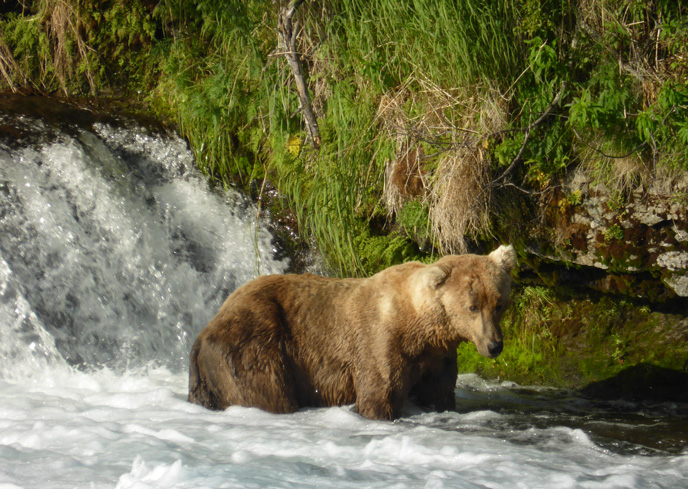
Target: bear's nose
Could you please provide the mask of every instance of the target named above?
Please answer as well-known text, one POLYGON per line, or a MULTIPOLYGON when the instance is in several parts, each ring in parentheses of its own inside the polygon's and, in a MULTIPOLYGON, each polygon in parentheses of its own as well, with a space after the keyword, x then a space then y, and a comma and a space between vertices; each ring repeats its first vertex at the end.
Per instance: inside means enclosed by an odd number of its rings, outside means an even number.
POLYGON ((494 357, 498 356, 502 351, 503 349, 503 344, 502 340, 497 342, 490 342, 488 345, 488 353, 494 357))

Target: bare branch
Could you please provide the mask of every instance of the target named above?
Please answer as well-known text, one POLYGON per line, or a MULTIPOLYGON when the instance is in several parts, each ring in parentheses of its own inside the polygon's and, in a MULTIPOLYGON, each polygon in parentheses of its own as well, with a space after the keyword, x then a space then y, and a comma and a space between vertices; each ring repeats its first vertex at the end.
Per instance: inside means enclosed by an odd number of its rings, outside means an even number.
POLYGON ((304 0, 293 0, 286 5, 280 8, 280 13, 278 23, 278 29, 280 40, 280 47, 289 64, 293 74, 304 119, 314 147, 319 149, 320 143, 319 127, 313 110, 311 101, 306 82, 301 58, 296 46, 297 36, 299 29, 298 22, 293 21, 293 17, 298 9, 304 2, 304 0))
POLYGON ((525 128, 519 130, 524 132, 525 134, 523 142, 519 151, 505 171, 496 179, 492 182, 492 186, 497 185, 499 181, 504 180, 514 169, 520 161, 526 145, 529 139, 531 131, 541 124, 550 114, 553 109, 560 103, 566 84, 562 82, 562 86, 550 104, 540 116, 531 124, 525 128))

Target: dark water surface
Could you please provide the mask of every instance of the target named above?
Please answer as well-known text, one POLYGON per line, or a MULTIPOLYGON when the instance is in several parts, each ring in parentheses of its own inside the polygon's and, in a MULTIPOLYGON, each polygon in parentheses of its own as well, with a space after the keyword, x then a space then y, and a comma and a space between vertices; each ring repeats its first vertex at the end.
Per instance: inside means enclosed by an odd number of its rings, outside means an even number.
POLYGON ((581 430, 589 436, 592 442, 607 450, 620 454, 633 454, 652 455, 685 453, 688 449, 688 404, 669 402, 636 402, 621 400, 596 400, 584 398, 572 391, 537 387, 527 388, 507 383, 493 385, 474 376, 461 377, 457 392, 459 412, 490 410, 501 414, 500 419, 477 429, 488 435, 504 436, 516 442, 528 443, 527 431, 532 428, 543 429, 555 426, 581 430))

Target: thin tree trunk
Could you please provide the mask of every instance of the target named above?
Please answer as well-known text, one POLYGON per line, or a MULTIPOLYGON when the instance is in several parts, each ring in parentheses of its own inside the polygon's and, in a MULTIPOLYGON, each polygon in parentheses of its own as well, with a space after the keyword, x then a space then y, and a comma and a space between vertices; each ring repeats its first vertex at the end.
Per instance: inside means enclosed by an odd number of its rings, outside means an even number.
POLYGON ((280 43, 292 71, 296 85, 299 99, 304 120, 311 138, 313 146, 317 149, 320 145, 320 140, 319 127, 312 106, 306 82, 301 59, 296 46, 296 40, 298 29, 298 22, 293 22, 292 20, 295 13, 304 0, 292 0, 287 5, 280 8, 280 12, 278 24, 278 30, 280 38, 280 43))

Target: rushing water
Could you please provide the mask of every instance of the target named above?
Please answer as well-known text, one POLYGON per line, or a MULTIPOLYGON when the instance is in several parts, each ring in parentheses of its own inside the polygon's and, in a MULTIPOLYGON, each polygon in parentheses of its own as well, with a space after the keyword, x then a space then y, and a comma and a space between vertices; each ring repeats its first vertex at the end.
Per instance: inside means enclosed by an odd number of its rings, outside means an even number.
POLYGON ((426 413, 408 405, 404 418, 393 423, 364 420, 349 407, 303 410, 291 415, 273 415, 253 409, 233 408, 215 413, 186 402, 187 355, 192 341, 231 290, 260 273, 281 273, 288 265, 275 257, 270 235, 256 219, 256 211, 237 195, 211 190, 193 169, 193 158, 181 140, 127 123, 96 122, 47 127, 42 120, 0 114, 0 488, 357 488, 449 488, 688 487, 688 416, 685 405, 589 401, 554 389, 527 389, 508 383, 490 384, 474 376, 459 377, 457 413, 426 413))

